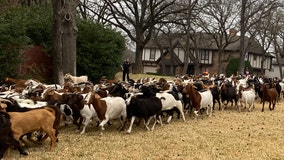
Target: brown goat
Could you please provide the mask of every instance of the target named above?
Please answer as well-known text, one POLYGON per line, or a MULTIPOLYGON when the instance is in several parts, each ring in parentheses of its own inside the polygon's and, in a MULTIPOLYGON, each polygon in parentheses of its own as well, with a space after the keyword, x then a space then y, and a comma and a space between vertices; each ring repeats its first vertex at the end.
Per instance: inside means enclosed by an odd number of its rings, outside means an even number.
POLYGON ((189 99, 190 98, 192 106, 196 108, 197 111, 199 111, 201 106, 200 104, 201 102, 201 97, 200 93, 196 90, 192 84, 189 84, 185 86, 183 90, 183 93, 187 95, 188 95, 189 99))
POLYGON ((82 92, 80 87, 79 86, 75 86, 72 82, 65 82, 63 88, 60 92, 67 93, 68 92, 73 93, 82 92))
POLYGON ((5 77, 3 81, 5 83, 15 84, 16 86, 21 87, 25 87, 26 85, 25 84, 26 80, 22 79, 16 79, 8 77, 5 77))
POLYGON ((43 93, 42 98, 43 96, 42 101, 61 101, 62 99, 62 95, 58 93, 55 89, 50 88, 45 91, 43 93))
POLYGON ((162 86, 166 84, 167 84, 167 80, 164 78, 160 78, 158 82, 159 85, 162 86))
POLYGON ((32 132, 41 130, 45 132, 47 136, 51 138, 50 147, 49 151, 54 151, 55 146, 56 142, 56 130, 54 126, 56 122, 56 117, 53 112, 51 108, 42 108, 40 109, 35 109, 30 111, 24 112, 9 112, 11 124, 11 128, 13 132, 13 137, 21 143, 22 143, 21 138, 24 135, 32 132))
POLYGON ((84 96, 80 94, 74 93, 64 93, 62 96, 62 101, 67 104, 69 105, 73 112, 73 123, 77 125, 77 126, 79 130, 81 126, 83 121, 83 117, 81 116, 80 112, 84 107, 85 102, 84 100, 84 96))
POLYGON ((262 102, 263 103, 262 112, 264 111, 264 107, 265 101, 269 102, 269 108, 270 110, 274 110, 276 102, 278 97, 278 93, 276 89, 274 84, 272 84, 274 82, 272 82, 269 84, 264 84, 262 85, 263 89, 262 87, 263 91, 262 102), (272 108, 271 106, 272 103, 272 108))

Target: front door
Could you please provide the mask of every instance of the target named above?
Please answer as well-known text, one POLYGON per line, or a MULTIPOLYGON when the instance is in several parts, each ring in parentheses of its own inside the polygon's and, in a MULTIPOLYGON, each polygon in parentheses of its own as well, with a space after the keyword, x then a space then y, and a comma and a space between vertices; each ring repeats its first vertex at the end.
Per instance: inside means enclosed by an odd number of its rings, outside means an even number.
POLYGON ((188 65, 187 72, 188 75, 194 75, 194 65, 188 65))

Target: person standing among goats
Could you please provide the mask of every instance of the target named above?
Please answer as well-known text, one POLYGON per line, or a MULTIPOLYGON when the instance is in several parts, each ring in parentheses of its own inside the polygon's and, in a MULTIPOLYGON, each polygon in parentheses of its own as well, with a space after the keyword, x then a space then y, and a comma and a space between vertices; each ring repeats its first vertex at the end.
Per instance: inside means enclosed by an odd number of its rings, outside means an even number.
POLYGON ((245 67, 245 71, 244 72, 245 76, 249 76, 250 75, 250 71, 248 67, 245 67))
POLYGON ((129 73, 130 63, 128 58, 127 57, 121 66, 123 73, 123 75, 122 80, 125 81, 125 76, 128 82, 129 80, 129 73))

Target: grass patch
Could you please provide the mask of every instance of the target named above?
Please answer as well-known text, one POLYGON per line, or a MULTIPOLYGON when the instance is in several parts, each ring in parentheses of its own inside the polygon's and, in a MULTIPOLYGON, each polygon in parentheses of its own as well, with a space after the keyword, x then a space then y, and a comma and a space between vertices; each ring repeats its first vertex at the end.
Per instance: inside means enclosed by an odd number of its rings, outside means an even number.
MULTIPOLYGON (((136 74, 130 73, 129 75, 130 79, 132 79, 136 81, 139 79, 144 78, 154 78, 158 80, 161 78, 165 78, 166 80, 171 81, 176 77, 172 76, 164 76, 160 75, 148 74, 136 74)), ((121 80, 122 80, 122 72, 118 72, 115 77, 116 79, 121 80)))
MULTIPOLYGON (((12 150, 8 159, 33 160, 51 160, 55 159, 66 160, 75 160, 79 159, 90 160, 96 159, 103 160, 167 160, 235 160, 243 159, 248 160, 262 159, 260 160, 283 159, 284 155, 282 148, 284 148, 284 141, 283 136, 284 130, 283 126, 284 120, 284 98, 277 103, 274 111, 270 111, 266 102, 264 112, 261 112, 262 105, 257 98, 255 102, 255 108, 250 112, 243 108, 240 114, 236 107, 227 107, 224 111, 214 110, 212 117, 208 117, 204 114, 200 115, 197 121, 195 121, 193 115, 185 114, 186 122, 184 122, 175 115, 170 123, 163 126, 157 125, 154 131, 146 131, 142 124, 139 127, 134 125, 131 134, 126 134, 125 131, 118 131, 119 121, 112 121, 112 126, 106 126, 103 136, 99 136, 100 131, 94 122, 86 128, 86 132, 83 136, 76 130, 77 126, 71 125, 62 127, 59 131, 59 140, 54 152, 48 152, 49 146, 49 139, 45 141, 43 145, 38 145, 30 144, 27 146, 28 156, 20 156, 17 151, 12 150)), ((151 78, 161 78, 158 76, 139 74, 130 74, 130 77, 135 80, 146 77, 151 78)), ((121 79, 122 75, 120 71, 116 78, 121 79)), ((168 80, 173 80, 174 77, 166 77, 162 76, 168 80)), ((129 125, 125 127, 128 129, 129 125)))
POLYGON ((265 106, 265 111, 261 112, 262 105, 256 100, 255 107, 252 112, 247 112, 244 108, 240 114, 236 108, 230 107, 222 111, 215 110, 212 117, 208 117, 204 114, 200 116, 198 120, 194 122, 194 116, 186 114, 186 123, 174 116, 172 122, 163 126, 157 125, 154 131, 146 131, 142 124, 139 126, 133 126, 133 130, 130 135, 117 130, 119 122, 113 121, 112 125, 107 127, 102 136, 99 136, 100 131, 94 124, 88 126, 84 135, 80 135, 75 125, 65 126, 60 129, 59 140, 54 152, 48 152, 49 144, 49 139, 41 146, 30 144, 27 148, 29 155, 25 157, 19 155, 17 151, 11 151, 9 159, 24 159, 28 160, 41 159, 60 159, 64 160, 89 159, 113 160, 122 159, 126 160, 135 159, 143 160, 158 159, 166 160, 167 159, 203 159, 223 160, 234 159, 244 159, 248 160, 259 159, 283 159, 284 153, 280 148, 284 148, 284 141, 282 137, 284 132, 283 124, 284 120, 283 115, 284 111, 282 107, 284 104, 284 100, 280 100, 274 111, 269 111, 267 103, 265 106))

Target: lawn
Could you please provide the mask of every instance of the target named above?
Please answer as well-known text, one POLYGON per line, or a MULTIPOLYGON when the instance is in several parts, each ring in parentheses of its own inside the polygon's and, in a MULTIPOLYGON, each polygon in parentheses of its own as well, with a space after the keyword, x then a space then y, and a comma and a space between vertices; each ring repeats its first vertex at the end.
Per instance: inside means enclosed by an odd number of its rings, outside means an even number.
MULTIPOLYGON (((54 152, 48 152, 49 144, 49 139, 42 145, 38 145, 30 144, 27 146, 28 156, 20 156, 17 151, 12 150, 8 159, 45 160, 51 160, 56 159, 65 160, 76 160, 78 159, 91 160, 97 159, 100 160, 195 160, 269 160, 284 159, 284 140, 282 137, 284 133, 284 108, 284 99, 279 100, 274 110, 270 111, 266 102, 264 112, 261 112, 262 105, 257 98, 255 102, 255 108, 249 113, 245 108, 239 113, 236 107, 228 106, 224 111, 214 110, 212 117, 207 117, 204 113, 195 121, 193 115, 186 114, 186 123, 175 116, 170 123, 163 126, 157 125, 154 131, 147 131, 142 125, 133 127, 131 134, 126 134, 126 131, 117 131, 118 121, 112 121, 112 125, 107 126, 102 136, 99 135, 100 131, 94 122, 86 128, 86 134, 80 135, 74 125, 60 127, 59 140, 54 152)), ((130 77, 134 79, 138 79, 146 76, 150 78, 159 76, 149 75, 137 75, 131 74, 130 77)), ((121 75, 117 75, 121 80, 121 75)), ((170 79, 174 77, 166 77, 170 79)))

